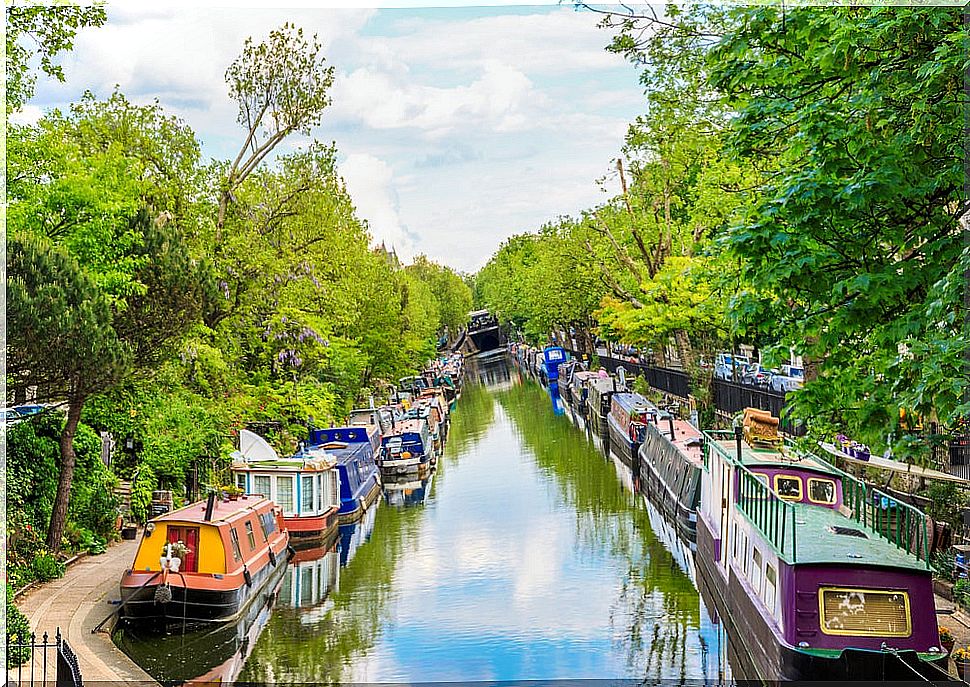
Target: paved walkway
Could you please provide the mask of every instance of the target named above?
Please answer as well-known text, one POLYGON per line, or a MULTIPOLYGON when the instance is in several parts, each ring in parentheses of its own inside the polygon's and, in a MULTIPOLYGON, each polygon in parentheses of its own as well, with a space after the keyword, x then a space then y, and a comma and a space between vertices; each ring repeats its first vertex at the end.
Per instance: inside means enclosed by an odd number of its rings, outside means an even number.
MULTIPOLYGON (((83 681, 87 684, 96 682, 153 685, 158 684, 115 646, 105 630, 92 634, 91 630, 116 609, 120 594, 119 585, 121 577, 134 559, 140 536, 136 540, 114 543, 104 554, 86 557, 69 567, 64 577, 30 590, 15 603, 30 620, 31 629, 40 637, 45 631, 49 634, 51 643, 58 626, 77 656, 83 681)), ((17 680, 16 670, 8 673, 8 679, 17 680)), ((104 628, 113 628, 113 623, 109 621, 104 628)), ((49 663, 54 657, 52 651, 47 658, 49 663)), ((30 670, 24 670, 24 682, 30 670)))

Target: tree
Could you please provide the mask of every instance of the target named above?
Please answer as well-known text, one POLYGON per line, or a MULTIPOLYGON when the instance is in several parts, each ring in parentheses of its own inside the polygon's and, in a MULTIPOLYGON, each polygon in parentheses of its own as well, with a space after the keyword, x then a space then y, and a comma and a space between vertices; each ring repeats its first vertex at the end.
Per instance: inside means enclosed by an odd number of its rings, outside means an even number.
POLYGON ((872 437, 897 424, 899 405, 947 423, 970 411, 967 401, 965 311, 961 306, 968 252, 961 223, 968 210, 964 189, 966 92, 961 87, 966 68, 966 28, 961 10, 942 7, 798 9, 735 8, 733 25, 711 53, 713 84, 736 112, 729 139, 735 154, 768 165, 766 180, 747 214, 733 229, 729 240, 757 294, 738 309, 742 327, 775 335, 783 346, 794 345, 818 365, 817 381, 810 381, 798 396, 798 412, 853 429, 871 428, 872 437))
POLYGON ((10 198, 9 222, 14 239, 10 251, 9 348, 11 387, 39 386, 48 398, 67 403, 67 419, 61 436, 58 487, 48 535, 48 545, 58 549, 66 520, 75 460, 73 441, 84 404, 91 395, 110 388, 136 369, 152 369, 167 354, 169 344, 192 326, 199 313, 207 282, 206 262, 191 257, 180 225, 193 219, 188 209, 193 193, 185 187, 198 154, 193 136, 175 120, 163 117, 156 106, 135 107, 117 93, 103 104, 88 96, 66 116, 54 111, 36 126, 12 129, 12 154, 8 162, 10 198))
POLYGON ((257 45, 250 37, 246 41, 242 53, 225 72, 230 95, 239 104, 238 121, 246 130, 244 142, 221 183, 216 231, 217 244, 220 239, 227 211, 235 190, 286 137, 295 132, 309 133, 312 127, 319 124, 323 111, 330 103, 328 92, 333 82, 333 67, 327 67, 315 34, 311 42, 304 38, 302 29, 288 23, 270 33, 268 40, 257 45))
POLYGON ((40 69, 47 75, 64 82, 63 70, 54 60, 59 53, 71 50, 77 30, 86 27, 103 25, 107 19, 104 7, 98 5, 86 6, 58 5, 19 5, 12 2, 6 6, 6 103, 8 116, 22 108, 33 95, 36 77, 31 71, 31 61, 34 56, 40 56, 40 69))

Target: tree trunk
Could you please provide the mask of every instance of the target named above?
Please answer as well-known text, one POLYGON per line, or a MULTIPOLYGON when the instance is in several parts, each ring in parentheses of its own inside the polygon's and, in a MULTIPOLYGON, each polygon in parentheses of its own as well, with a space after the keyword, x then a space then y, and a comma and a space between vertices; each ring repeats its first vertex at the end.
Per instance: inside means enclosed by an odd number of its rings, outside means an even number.
POLYGON ((685 330, 678 329, 674 331, 674 337, 677 348, 679 358, 683 369, 686 373, 691 374, 695 365, 692 346, 688 335, 685 330))
POLYGON ((73 474, 76 462, 76 456, 73 442, 76 434, 84 401, 84 397, 72 397, 69 402, 66 422, 60 438, 60 456, 59 475, 55 501, 53 507, 47 539, 47 545, 53 552, 59 550, 62 536, 66 525, 73 474))

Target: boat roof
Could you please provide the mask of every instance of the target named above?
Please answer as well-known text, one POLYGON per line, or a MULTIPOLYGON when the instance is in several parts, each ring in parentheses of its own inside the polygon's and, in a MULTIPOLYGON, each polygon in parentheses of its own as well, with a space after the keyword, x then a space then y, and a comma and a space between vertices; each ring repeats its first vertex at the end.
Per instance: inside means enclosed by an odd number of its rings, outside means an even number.
POLYGON ((615 378, 609 377, 604 377, 596 375, 598 376, 590 381, 590 387, 598 390, 601 392, 614 391, 615 378))
POLYGON ((795 561, 798 565, 811 564, 832 564, 881 566, 919 570, 927 570, 929 566, 921 559, 896 546, 870 529, 835 509, 798 502, 790 502, 795 509, 795 522, 799 533, 809 536, 797 536, 795 561), (838 533, 834 528, 843 528, 863 533, 864 537, 838 533))
POLYGON ((408 432, 422 433, 423 428, 429 423, 423 418, 411 418, 398 421, 393 429, 386 434, 384 438, 388 438, 408 432))
POLYGON ((261 495, 243 495, 234 501, 224 500, 216 497, 211 518, 208 522, 204 519, 207 503, 207 499, 195 502, 181 508, 153 518, 151 522, 196 522, 202 524, 216 525, 233 521, 245 516, 251 511, 273 506, 272 501, 261 495))
POLYGON ((671 439, 669 429, 669 421, 666 416, 661 416, 657 423, 647 423, 657 430, 660 435, 670 443, 693 464, 698 467, 703 466, 703 455, 702 442, 696 440, 702 438, 702 432, 688 422, 677 418, 673 420, 675 438, 671 439))
POLYGON ((646 411, 653 405, 648 400, 638 393, 632 392, 616 392, 612 398, 626 410, 631 410, 646 411))
MULTIPOLYGON (((841 476, 840 472, 828 463, 810 454, 799 453, 787 446, 780 450, 770 448, 754 447, 742 440, 741 464, 750 469, 759 466, 764 467, 795 468, 814 471, 834 476, 841 476)), ((714 443, 733 460, 737 460, 737 449, 735 440, 719 439, 714 443)))

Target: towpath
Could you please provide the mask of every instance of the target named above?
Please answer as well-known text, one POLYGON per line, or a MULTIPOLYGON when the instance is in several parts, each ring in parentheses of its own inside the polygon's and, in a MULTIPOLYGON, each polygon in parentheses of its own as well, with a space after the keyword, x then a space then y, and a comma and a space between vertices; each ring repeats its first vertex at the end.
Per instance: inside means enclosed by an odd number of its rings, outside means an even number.
MULTIPOLYGON (((69 568, 64 577, 30 590, 15 603, 30 621, 31 628, 39 637, 46 631, 52 639, 58 626, 77 656, 84 683, 108 682, 119 684, 156 685, 155 681, 114 645, 106 630, 113 626, 112 622, 106 623, 105 629, 97 633, 90 632, 115 609, 120 596, 119 583, 122 576, 133 560, 141 536, 133 540, 114 543, 104 554, 83 558, 69 568)), ((17 670, 8 672, 8 679, 17 680, 17 670)), ((25 681, 29 666, 25 665, 23 673, 25 681)), ((52 660, 54 654, 49 654, 48 661, 52 660)))

